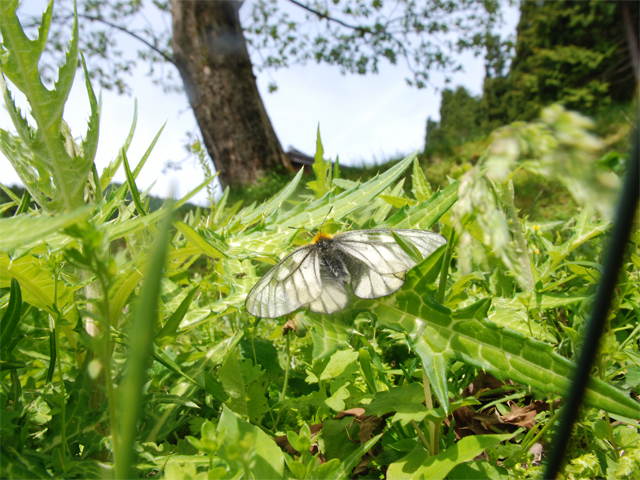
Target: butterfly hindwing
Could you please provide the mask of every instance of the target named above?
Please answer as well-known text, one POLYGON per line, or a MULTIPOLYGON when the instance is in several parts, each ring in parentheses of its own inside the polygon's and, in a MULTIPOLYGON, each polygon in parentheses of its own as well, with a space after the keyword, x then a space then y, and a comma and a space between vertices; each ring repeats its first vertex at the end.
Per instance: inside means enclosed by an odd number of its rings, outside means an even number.
MULTIPOLYGON (((409 257, 395 240, 390 230, 384 229, 350 231, 334 238, 336 246, 349 257, 348 265, 351 278, 351 286, 355 295, 361 298, 377 298, 388 295, 396 291, 405 283, 405 272, 417 264, 409 257)), ((432 232, 417 230, 398 229, 393 231, 398 235, 406 239, 414 245, 425 258, 446 242, 443 237, 432 232)))

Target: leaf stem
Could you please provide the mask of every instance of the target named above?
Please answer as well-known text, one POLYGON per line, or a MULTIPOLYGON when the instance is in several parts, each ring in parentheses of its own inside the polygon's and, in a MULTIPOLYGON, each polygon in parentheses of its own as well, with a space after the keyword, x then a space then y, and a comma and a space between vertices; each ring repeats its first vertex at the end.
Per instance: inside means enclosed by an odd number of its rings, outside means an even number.
MULTIPOLYGON (((291 357, 290 356, 290 337, 291 331, 287 329, 286 340, 286 356, 285 375, 284 379, 283 388, 280 396, 279 403, 283 402, 285 397, 288 384, 289 373, 291 357)), ((275 432, 279 422, 282 406, 278 411, 273 429, 275 432)))
POLYGON ((120 454, 117 421, 117 413, 116 396, 111 375, 112 367, 111 363, 112 357, 112 344, 110 336, 111 330, 111 324, 109 300, 107 279, 104 276, 100 266, 100 263, 94 253, 94 260, 97 267, 97 274, 102 290, 104 327, 102 332, 103 338, 103 346, 104 372, 109 408, 109 423, 112 442, 112 449, 114 457, 114 464, 117 465, 120 458, 120 454))
POLYGON ((413 426, 417 432, 419 437, 423 443, 428 452, 431 454, 431 449, 429 443, 429 442, 415 421, 416 420, 411 420, 411 422, 413 426))

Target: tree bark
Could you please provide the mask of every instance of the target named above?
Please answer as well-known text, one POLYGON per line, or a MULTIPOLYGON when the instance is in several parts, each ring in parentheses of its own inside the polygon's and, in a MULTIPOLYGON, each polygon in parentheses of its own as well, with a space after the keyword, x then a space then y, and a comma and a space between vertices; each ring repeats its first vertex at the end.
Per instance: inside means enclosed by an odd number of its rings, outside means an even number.
POLYGON ((173 27, 172 45, 176 64, 185 86, 188 97, 201 131, 205 145, 218 173, 222 186, 252 183, 279 166, 293 171, 290 161, 284 153, 267 114, 257 88, 252 66, 239 20, 238 11, 242 2, 235 0, 214 1, 208 0, 185 1, 181 0, 171 0, 173 27))

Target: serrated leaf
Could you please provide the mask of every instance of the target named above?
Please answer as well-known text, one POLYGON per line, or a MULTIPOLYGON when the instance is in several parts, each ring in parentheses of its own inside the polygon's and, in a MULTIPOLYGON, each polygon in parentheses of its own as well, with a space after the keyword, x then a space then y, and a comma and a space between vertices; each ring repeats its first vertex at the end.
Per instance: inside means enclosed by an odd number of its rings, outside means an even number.
MULTIPOLYGON (((407 284, 394 295, 373 300, 356 300, 347 314, 353 316, 362 311, 375 312, 379 322, 395 330, 403 331, 410 335, 420 334, 434 352, 450 356, 483 369, 500 379, 509 379, 528 385, 546 393, 565 394, 572 380, 575 365, 553 351, 551 346, 498 326, 485 319, 491 302, 488 298, 466 308, 453 311, 439 304, 429 295, 406 288, 407 284)), ((638 402, 629 398, 625 393, 602 381, 592 377, 585 396, 585 401, 588 405, 631 418, 640 418, 638 402)))
POLYGON ((389 219, 379 226, 381 228, 385 227, 398 229, 405 228, 417 228, 425 230, 429 230, 453 205, 457 201, 458 195, 458 182, 456 181, 444 189, 436 193, 428 200, 412 207, 404 207, 391 216, 389 219))
POLYGON ((175 224, 176 228, 184 235, 187 240, 196 246, 201 252, 210 257, 215 258, 226 258, 226 256, 223 252, 216 248, 191 227, 184 223, 176 220, 175 224))
POLYGON ((315 180, 307 183, 307 185, 314 193, 315 199, 320 199, 329 191, 331 182, 331 162, 324 159, 324 151, 320 135, 319 125, 317 131, 316 150, 314 160, 313 169, 315 176, 315 180))
POLYGON ((429 183, 425 176, 423 171, 419 163, 417 158, 413 161, 412 184, 412 192, 416 200, 420 202, 425 201, 429 199, 433 196, 433 192, 429 183))
POLYGON ((26 214, 9 218, 0 219, 0 230, 3 234, 0 238, 0 252, 11 252, 16 249, 36 242, 52 234, 86 219, 91 216, 92 210, 92 206, 86 206, 78 209, 72 212, 54 216, 34 216, 26 214))

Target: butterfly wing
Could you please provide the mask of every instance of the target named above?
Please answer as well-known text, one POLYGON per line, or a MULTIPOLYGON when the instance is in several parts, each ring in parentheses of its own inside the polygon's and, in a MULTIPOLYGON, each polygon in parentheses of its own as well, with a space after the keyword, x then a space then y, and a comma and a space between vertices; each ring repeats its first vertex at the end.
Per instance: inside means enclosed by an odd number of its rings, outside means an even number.
MULTIPOLYGON (((322 286, 322 293, 317 299, 310 303, 309 307, 311 311, 324 314, 330 314, 345 308, 349 301, 349 293, 345 285, 346 279, 338 278, 335 273, 332 273, 331 268, 326 264, 326 260, 319 252, 318 257, 320 267, 322 286)), ((343 255, 339 255, 342 257, 331 261, 343 263, 348 270, 348 266, 344 263, 343 255)))
MULTIPOLYGON (((405 282, 405 273, 416 264, 397 243, 391 231, 387 229, 349 231, 334 238, 336 247, 346 254, 348 267, 351 278, 351 284, 354 294, 361 298, 377 298, 391 294, 400 288, 405 282)), ((393 232, 412 243, 421 253, 425 258, 446 242, 445 238, 438 234, 421 230, 398 229, 393 232)))
POLYGON ((320 263, 315 245, 307 245, 296 250, 284 258, 260 279, 247 296, 245 304, 247 312, 254 316, 266 318, 275 318, 290 313, 317 300, 323 293, 323 288, 320 269, 320 263))

